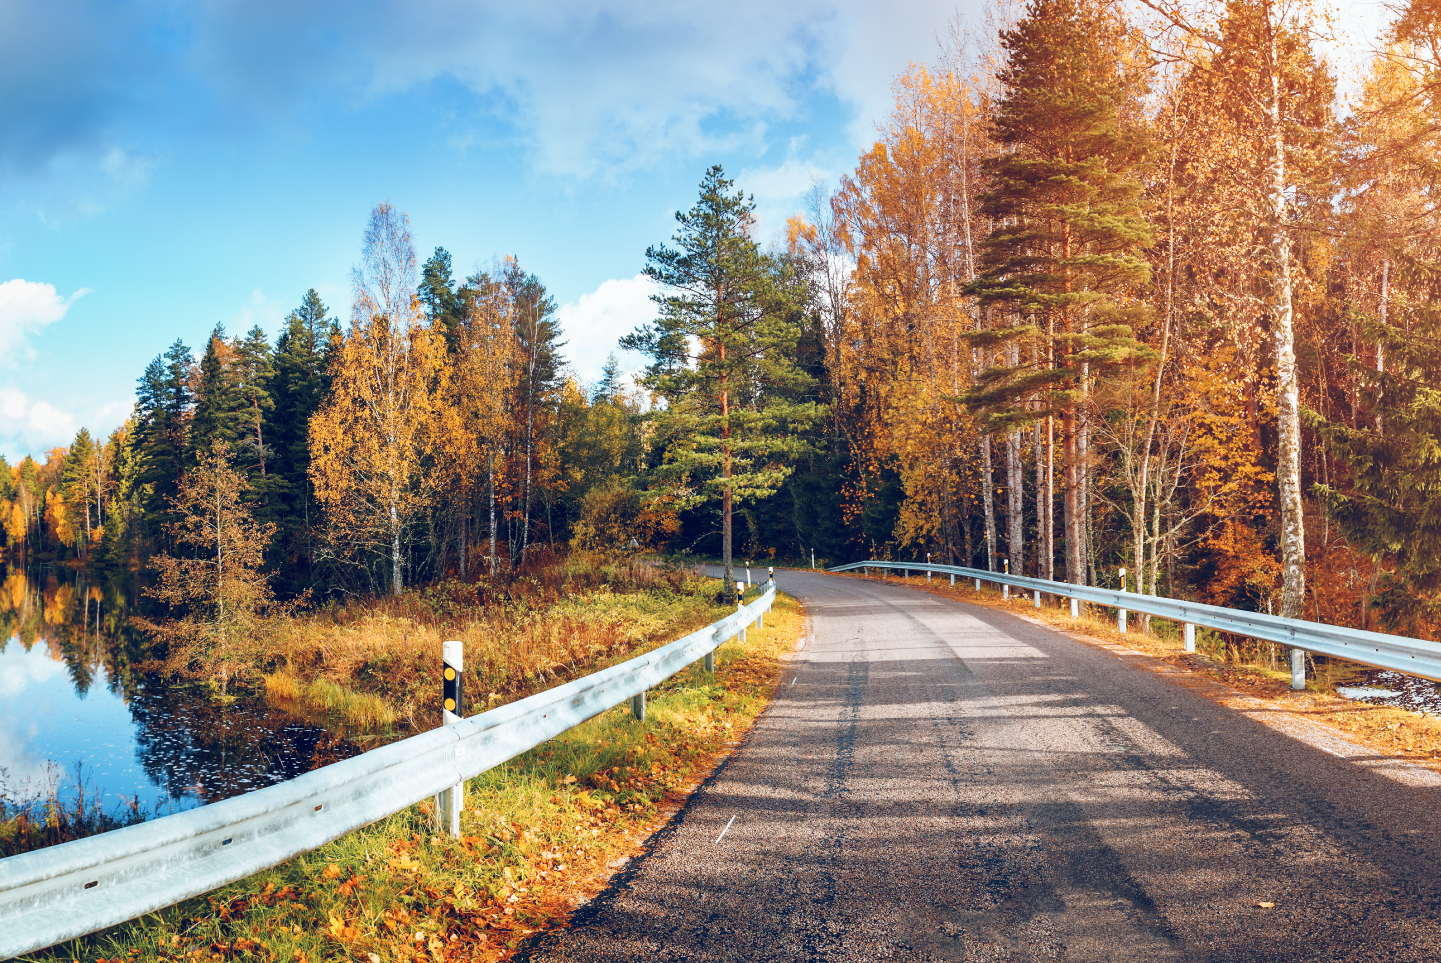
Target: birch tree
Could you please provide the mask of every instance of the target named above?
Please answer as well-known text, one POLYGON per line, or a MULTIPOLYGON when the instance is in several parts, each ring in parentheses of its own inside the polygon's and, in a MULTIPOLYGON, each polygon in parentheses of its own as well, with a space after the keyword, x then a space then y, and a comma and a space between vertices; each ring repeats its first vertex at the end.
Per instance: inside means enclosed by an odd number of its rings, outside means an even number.
POLYGON ((351 324, 336 358, 330 395, 310 423, 312 458, 310 473, 327 518, 333 548, 338 559, 369 566, 378 556, 388 556, 390 592, 399 595, 405 584, 402 544, 408 527, 430 497, 433 480, 424 469, 434 437, 433 420, 444 356, 444 338, 424 324, 416 294, 416 260, 407 217, 385 202, 374 208, 364 238, 361 263, 352 273, 353 303, 351 324))

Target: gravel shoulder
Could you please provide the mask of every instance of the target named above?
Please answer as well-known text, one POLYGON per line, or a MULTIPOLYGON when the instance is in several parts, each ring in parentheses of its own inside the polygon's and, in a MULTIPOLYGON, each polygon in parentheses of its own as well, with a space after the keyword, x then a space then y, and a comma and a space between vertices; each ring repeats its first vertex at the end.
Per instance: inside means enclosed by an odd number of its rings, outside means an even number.
POLYGON ((1441 957, 1441 844, 1436 781, 1367 758, 1263 713, 1218 703, 1168 672, 1146 671, 1139 658, 1083 643, 1005 611, 966 605, 895 584, 783 571, 779 586, 806 604, 813 635, 745 743, 636 862, 567 929, 527 949, 532 960, 702 959, 707 960, 1434 960, 1441 957))

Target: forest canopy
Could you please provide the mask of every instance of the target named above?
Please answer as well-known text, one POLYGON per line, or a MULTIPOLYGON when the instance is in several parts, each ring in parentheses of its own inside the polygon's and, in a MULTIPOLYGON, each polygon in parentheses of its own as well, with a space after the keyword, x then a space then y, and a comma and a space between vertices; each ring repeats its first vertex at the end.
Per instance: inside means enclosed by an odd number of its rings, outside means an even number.
POLYGON ((420 262, 405 213, 381 203, 363 230, 346 319, 308 291, 276 336, 215 328, 202 346, 173 342, 139 375, 135 410, 108 439, 81 430, 68 447, 0 467, 0 536, 9 559, 41 559, 153 579, 196 553, 196 485, 229 478, 244 522, 255 568, 278 600, 388 591, 520 570, 538 554, 672 552, 761 561, 923 557, 1086 584, 1112 584, 1124 566, 1139 590, 1341 624, 1435 634, 1441 618, 1441 496, 1435 481, 1441 392, 1436 190, 1441 169, 1441 5, 1412 0, 1369 56, 1359 92, 1344 102, 1318 44, 1328 27, 1304 5, 1234 0, 1214 8, 1147 0, 1137 7, 1095 0, 1032 0, 989 33, 965 37, 895 79, 893 110, 849 174, 815 188, 774 244, 762 243, 751 199, 712 166, 673 234, 635 257, 658 286, 653 317, 622 340, 650 362, 640 377, 624 378, 614 357, 594 385, 572 374, 547 283, 507 256, 460 279, 443 247, 420 262))

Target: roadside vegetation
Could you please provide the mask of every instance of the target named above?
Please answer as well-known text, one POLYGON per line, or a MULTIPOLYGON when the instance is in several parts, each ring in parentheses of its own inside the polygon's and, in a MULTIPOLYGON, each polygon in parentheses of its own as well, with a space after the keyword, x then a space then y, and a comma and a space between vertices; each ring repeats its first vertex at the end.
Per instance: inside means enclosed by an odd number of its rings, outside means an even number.
POLYGON ((526 940, 564 923, 578 906, 602 892, 622 860, 637 856, 691 792, 741 740, 769 700, 787 654, 804 632, 804 614, 796 601, 781 595, 764 628, 721 648, 712 674, 698 662, 649 694, 646 721, 639 724, 622 705, 467 783, 460 840, 438 833, 428 801, 266 872, 140 920, 26 958, 40 961, 183 961, 240 959, 308 963, 331 959, 374 961, 510 959, 526 940))

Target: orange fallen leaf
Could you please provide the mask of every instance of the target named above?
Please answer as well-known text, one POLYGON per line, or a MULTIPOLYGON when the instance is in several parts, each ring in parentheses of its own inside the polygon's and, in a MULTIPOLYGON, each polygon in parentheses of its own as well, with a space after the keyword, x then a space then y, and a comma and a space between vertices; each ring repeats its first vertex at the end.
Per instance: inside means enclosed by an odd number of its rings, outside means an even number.
POLYGON ((1256 903, 1256 907, 1269 909, 1270 908, 1274 908, 1276 904, 1273 902, 1263 901, 1259 901, 1256 903))

